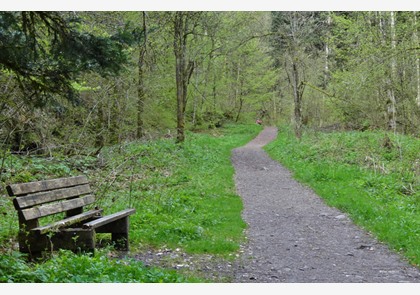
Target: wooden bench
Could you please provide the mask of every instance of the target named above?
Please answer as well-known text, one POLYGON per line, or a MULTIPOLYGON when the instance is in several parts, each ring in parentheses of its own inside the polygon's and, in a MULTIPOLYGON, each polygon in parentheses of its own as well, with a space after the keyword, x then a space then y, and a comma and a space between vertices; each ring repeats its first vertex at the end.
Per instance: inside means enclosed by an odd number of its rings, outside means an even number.
POLYGON ((134 213, 136 209, 128 209, 106 216, 102 215, 103 209, 97 208, 85 211, 84 207, 95 203, 95 198, 90 187, 87 176, 79 176, 24 183, 13 184, 6 186, 9 196, 14 197, 13 202, 18 213, 19 225, 18 239, 19 243, 19 250, 24 253, 28 253, 32 256, 38 256, 44 251, 50 251, 60 249, 94 253, 96 233, 111 233, 111 239, 117 250, 128 251, 129 247, 128 235, 129 229, 129 216, 134 213), (48 223, 40 226, 40 220, 51 219, 51 215, 57 215, 59 220, 48 223))

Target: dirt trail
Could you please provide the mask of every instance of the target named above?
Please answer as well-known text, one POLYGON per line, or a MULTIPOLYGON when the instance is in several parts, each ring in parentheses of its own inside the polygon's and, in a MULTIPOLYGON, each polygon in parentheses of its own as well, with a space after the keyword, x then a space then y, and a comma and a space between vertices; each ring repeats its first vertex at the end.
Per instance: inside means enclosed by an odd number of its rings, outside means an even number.
POLYGON ((410 265, 370 235, 353 224, 345 214, 334 208, 329 207, 311 190, 294 180, 289 172, 266 154, 262 147, 277 137, 276 127, 266 127, 256 138, 244 146, 232 151, 232 162, 235 168, 235 180, 238 194, 242 197, 244 204, 243 218, 249 226, 247 230, 248 243, 243 246, 243 254, 235 268, 233 282, 290 283, 349 283, 366 282, 375 283, 420 282, 420 270, 410 265))

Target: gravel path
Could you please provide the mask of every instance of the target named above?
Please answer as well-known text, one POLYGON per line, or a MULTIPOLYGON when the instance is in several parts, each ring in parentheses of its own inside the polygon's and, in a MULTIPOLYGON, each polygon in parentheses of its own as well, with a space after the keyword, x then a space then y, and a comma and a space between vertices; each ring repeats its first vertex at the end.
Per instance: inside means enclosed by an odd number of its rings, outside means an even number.
POLYGON ((243 198, 244 206, 243 217, 248 225, 247 234, 248 242, 243 246, 242 254, 233 271, 233 282, 238 283, 247 282, 276 283, 374 283, 420 282, 420 270, 409 265, 398 255, 394 253, 367 233, 354 225, 346 215, 334 208, 327 206, 319 196, 293 179, 290 173, 277 162, 273 160, 262 150, 263 146, 277 137, 276 127, 266 127, 257 137, 246 145, 232 151, 232 162, 235 168, 235 180, 238 194, 243 198))

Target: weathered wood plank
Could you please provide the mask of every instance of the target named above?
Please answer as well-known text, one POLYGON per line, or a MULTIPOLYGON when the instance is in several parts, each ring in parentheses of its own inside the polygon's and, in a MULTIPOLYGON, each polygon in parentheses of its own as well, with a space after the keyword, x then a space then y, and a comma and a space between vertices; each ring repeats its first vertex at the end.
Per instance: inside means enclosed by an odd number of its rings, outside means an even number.
POLYGON ((95 244, 95 238, 96 234, 94 230, 77 228, 75 229, 64 229, 61 231, 54 233, 52 236, 42 235, 36 232, 31 232, 23 238, 25 239, 19 241, 19 248, 21 252, 30 254, 31 256, 38 257, 41 252, 61 249, 65 249, 73 251, 94 252, 95 244))
POLYGON ((67 187, 69 187, 88 183, 87 177, 83 175, 79 175, 81 176, 76 176, 72 177, 56 179, 40 181, 31 182, 25 183, 11 184, 6 187, 9 196, 18 196, 38 192, 45 191, 67 187))
POLYGON ((48 191, 31 194, 26 195, 22 197, 17 197, 15 203, 18 208, 16 209, 22 209, 46 203, 60 200, 92 193, 92 191, 89 184, 85 184, 72 187, 48 191))
POLYGON ((125 216, 125 217, 120 218, 111 222, 107 223, 95 228, 96 233, 128 233, 129 227, 129 216, 125 216))
POLYGON ((79 229, 81 228, 74 229, 70 228, 68 229, 64 229, 57 233, 52 236, 51 241, 55 250, 60 249, 67 249, 76 252, 89 252, 94 253, 95 248, 96 244, 96 237, 95 239, 96 234, 94 230, 86 229, 79 229))
POLYGON ((26 220, 30 220, 50 215, 62 212, 87 205, 91 204, 95 201, 95 197, 92 195, 89 195, 75 199, 63 201, 56 203, 25 209, 21 211, 23 215, 26 220))
POLYGON ((105 216, 93 221, 83 224, 82 228, 87 228, 85 229, 92 228, 96 228, 112 222, 130 215, 135 213, 135 209, 127 209, 116 213, 105 216))
POLYGON ((97 209, 95 210, 91 210, 78 215, 73 216, 56 222, 51 224, 31 229, 33 231, 40 232, 38 233, 43 234, 52 231, 58 230, 61 228, 69 226, 83 221, 93 217, 100 217, 101 212, 102 214, 103 209, 97 209))

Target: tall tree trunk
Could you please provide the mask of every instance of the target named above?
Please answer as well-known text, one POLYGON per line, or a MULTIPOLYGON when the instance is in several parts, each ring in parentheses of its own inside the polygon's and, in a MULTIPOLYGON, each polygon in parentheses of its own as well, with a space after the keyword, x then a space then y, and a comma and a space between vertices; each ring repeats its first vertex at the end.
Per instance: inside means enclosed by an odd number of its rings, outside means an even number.
POLYGON ((109 102, 108 113, 108 142, 112 144, 116 144, 119 143, 120 135, 120 124, 119 126, 120 117, 121 111, 120 113, 119 96, 120 96, 122 92, 120 88, 119 82, 115 82, 116 84, 113 89, 112 101, 109 102))
POLYGON ((236 74, 236 80, 234 94, 234 105, 235 107, 238 103, 238 98, 239 100, 239 104, 237 116, 235 122, 238 122, 241 110, 243 105, 243 101, 241 93, 242 89, 242 84, 240 81, 240 61, 238 61, 237 69, 236 74))
POLYGON ((187 39, 190 17, 192 12, 177 11, 179 12, 175 12, 174 23, 174 50, 176 61, 176 77, 177 99, 177 143, 183 142, 185 139, 185 113, 187 101, 187 95, 188 85, 194 69, 195 63, 191 61, 187 64, 186 59, 187 61, 187 39))
POLYGON ((139 47, 138 71, 138 76, 137 93, 138 97, 137 106, 137 135, 136 133, 138 139, 144 137, 144 125, 143 118, 145 98, 144 72, 145 61, 145 57, 147 50, 147 29, 146 16, 146 12, 142 12, 143 39, 143 43, 139 47))
POLYGON ((397 106, 394 88, 394 84, 396 79, 396 74, 397 69, 396 60, 394 53, 395 53, 396 45, 395 22, 395 16, 393 10, 390 13, 390 22, 391 44, 392 53, 391 64, 391 72, 389 80, 388 91, 387 112, 388 110, 388 126, 391 131, 396 132, 396 112, 397 112, 396 108, 397 106))
MULTIPOLYGON (((394 54, 393 55, 389 67, 389 74, 386 74, 384 78, 385 91, 387 95, 386 101, 385 102, 387 118, 387 129, 396 132, 396 99, 394 89, 394 80, 396 68, 396 62, 394 54)), ((384 48, 388 48, 387 39, 387 28, 385 19, 387 15, 385 11, 385 18, 382 11, 377 12, 379 20, 379 27, 382 38, 381 39, 381 44, 384 48)), ((396 45, 395 28, 395 23, 394 12, 390 12, 388 18, 390 23, 389 30, 390 28, 391 46, 391 52, 393 53, 396 45)))
POLYGON ((184 76, 182 81, 183 93, 184 94, 183 101, 183 113, 185 114, 187 103, 188 86, 195 67, 195 62, 191 61, 190 60, 187 66, 184 71, 184 76))
POLYGON ((301 98, 302 96, 301 94, 299 78, 298 67, 295 61, 292 61, 292 82, 294 101, 294 109, 295 131, 295 136, 299 139, 301 139, 302 133, 302 102, 301 98))
MULTIPOLYGON (((419 107, 420 107, 420 60, 419 55, 416 50, 416 75, 417 91, 416 102, 419 107)), ((417 26, 417 22, 416 11, 414 11, 413 14, 413 27, 414 25, 413 38, 414 44, 415 46, 419 46, 419 40, 417 26)))
POLYGON ((243 105, 244 98, 243 100, 242 95, 239 99, 239 107, 238 112, 236 117, 235 122, 238 122, 239 120, 243 105))
POLYGON ((325 88, 326 90, 329 79, 329 75, 330 75, 329 71, 329 67, 330 49, 329 43, 330 35, 331 35, 330 32, 331 22, 332 24, 331 12, 328 12, 327 19, 327 36, 325 44, 325 54, 324 73, 324 90, 325 88))
POLYGON ((273 123, 276 124, 277 122, 277 111, 276 100, 277 98, 275 92, 273 92, 272 102, 273 104, 272 113, 273 123))
MULTIPOLYGON (((193 107, 193 108, 192 124, 195 128, 197 124, 196 117, 198 107, 199 93, 200 92, 196 91, 194 96, 193 107)), ((196 71, 195 74, 195 89, 198 89, 198 71, 196 71)))
POLYGON ((238 71, 238 79, 239 85, 235 86, 239 88, 239 106, 238 111, 235 122, 238 122, 239 120, 240 115, 242 111, 244 101, 243 92, 242 94, 243 84, 243 80, 239 79, 239 68, 238 71))
MULTIPOLYGON (((215 42, 214 38, 211 34, 210 36, 211 44, 211 48, 207 65, 206 69, 204 71, 204 79, 203 83, 204 83, 203 89, 202 98, 200 101, 200 113, 204 112, 203 111, 203 107, 206 102, 208 94, 208 90, 207 90, 210 83, 213 83, 214 79, 211 78, 215 75, 212 75, 213 69, 213 53, 215 46, 215 42)), ((211 87, 212 87, 213 90, 213 84, 211 87)))
POLYGON ((96 131, 95 140, 95 147, 103 147, 105 144, 105 138, 103 132, 103 130, 105 126, 106 125, 104 121, 105 116, 103 102, 102 97, 98 103, 97 113, 97 117, 95 127, 95 133, 96 131))
POLYGON ((184 106, 186 94, 184 91, 185 89, 183 81, 185 80, 184 74, 185 64, 186 47, 185 24, 185 19, 184 12, 180 11, 181 12, 175 12, 174 27, 174 50, 176 61, 176 84, 177 106, 177 137, 176 141, 179 143, 185 141, 185 136, 184 131, 185 125, 184 106))

